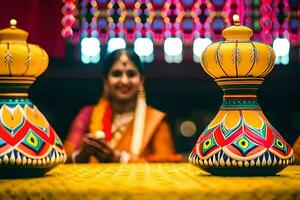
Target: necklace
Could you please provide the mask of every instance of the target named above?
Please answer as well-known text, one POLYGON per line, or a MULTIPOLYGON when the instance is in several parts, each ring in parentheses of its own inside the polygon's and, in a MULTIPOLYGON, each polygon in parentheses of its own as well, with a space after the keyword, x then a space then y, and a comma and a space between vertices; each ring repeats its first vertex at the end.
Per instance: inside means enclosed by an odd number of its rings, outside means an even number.
POLYGON ((132 122, 134 117, 134 113, 133 112, 129 112, 127 113, 119 114, 115 114, 113 118, 112 131, 113 135, 116 131, 122 131, 121 129, 125 128, 123 127, 125 126, 131 122, 132 122))

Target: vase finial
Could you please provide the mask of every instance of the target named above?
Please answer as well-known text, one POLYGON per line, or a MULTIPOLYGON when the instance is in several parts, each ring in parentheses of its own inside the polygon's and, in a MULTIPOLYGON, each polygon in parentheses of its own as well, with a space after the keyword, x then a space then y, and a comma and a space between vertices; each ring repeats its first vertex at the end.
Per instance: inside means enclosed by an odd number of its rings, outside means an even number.
POLYGON ((11 29, 12 27, 13 29, 16 28, 17 22, 17 20, 15 19, 11 19, 10 22, 11 29))
POLYGON ((240 19, 239 15, 235 14, 234 13, 233 18, 234 25, 240 25, 240 19))

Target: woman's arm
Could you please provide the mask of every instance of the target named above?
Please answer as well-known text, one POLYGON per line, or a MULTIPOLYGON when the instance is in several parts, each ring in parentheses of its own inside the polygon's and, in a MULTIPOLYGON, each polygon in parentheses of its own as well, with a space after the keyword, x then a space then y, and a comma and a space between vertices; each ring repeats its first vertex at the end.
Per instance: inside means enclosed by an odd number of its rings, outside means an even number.
POLYGON ((71 125, 69 133, 64 143, 64 147, 66 151, 68 158, 68 162, 72 161, 72 154, 81 147, 83 141, 82 140, 84 136, 84 134, 88 132, 88 126, 90 117, 92 110, 93 106, 84 106, 79 112, 76 116, 71 125))

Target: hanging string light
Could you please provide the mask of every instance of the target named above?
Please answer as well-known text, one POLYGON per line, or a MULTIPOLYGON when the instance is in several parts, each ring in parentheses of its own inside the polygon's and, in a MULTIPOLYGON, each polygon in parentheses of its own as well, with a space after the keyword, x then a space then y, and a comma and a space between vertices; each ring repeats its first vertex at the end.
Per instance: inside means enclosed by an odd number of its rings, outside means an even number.
MULTIPOLYGON (((153 62, 155 46, 171 45, 169 41, 178 42, 177 44, 181 53, 171 59, 167 58, 169 62, 176 57, 176 62, 181 62, 183 58, 190 60, 191 56, 183 56, 184 46, 199 48, 193 50, 193 60, 197 62, 203 46, 208 44, 212 41, 217 41, 222 39, 221 31, 226 27, 232 24, 232 14, 240 14, 241 23, 253 29, 254 33, 252 39, 271 44, 277 37, 276 44, 287 40, 279 40, 285 38, 291 42, 292 48, 300 44, 300 2, 295 0, 245 0, 243 1, 233 0, 129 0, 63 0, 64 4, 62 11, 63 15, 62 22, 63 27, 61 33, 63 37, 72 42, 73 45, 78 45, 85 38, 97 38, 101 49, 107 44, 107 51, 117 48, 121 48, 132 45, 144 62, 153 62), (150 46, 144 47, 152 51, 144 51, 142 43, 150 46)), ((159 49, 156 55, 158 59, 162 59, 162 54, 159 49)), ((170 49, 170 47, 164 47, 164 49, 170 49)), ((285 63, 289 58, 285 58, 285 63)))
POLYGON ((147 20, 147 22, 151 24, 151 29, 153 37, 154 44, 157 45, 162 45, 164 41, 164 32, 166 28, 165 19, 166 18, 165 11, 165 4, 163 0, 151 0, 149 4, 150 4, 149 11, 150 9, 149 17, 147 20))
POLYGON ((98 29, 97 30, 98 26, 98 21, 99 13, 97 0, 92 0, 90 1, 91 9, 90 7, 90 12, 92 16, 92 17, 89 27, 90 25, 90 29, 91 33, 90 32, 91 37, 99 38, 98 29))
MULTIPOLYGON (((223 10, 226 14, 224 15, 226 20, 230 21, 230 24, 227 26, 234 23, 233 20, 233 15, 238 14, 239 14, 239 16, 244 16, 244 6, 243 1, 231 0, 227 0, 229 1, 226 1, 225 5, 223 9, 223 10), (238 9, 238 3, 239 1, 239 5, 240 9, 238 9)), ((244 20, 244 18, 242 17, 240 19, 240 24, 243 24, 244 20)))
MULTIPOLYGON (((273 46, 276 56, 276 60, 274 61, 278 64, 280 64, 280 63, 285 65, 289 63, 289 57, 290 43, 288 39, 289 38, 288 27, 288 21, 289 21, 287 13, 289 10, 289 5, 287 1, 283 0, 277 0, 276 4, 275 5, 277 4, 278 12, 275 13, 277 13, 277 17, 274 16, 273 19, 278 19, 278 31, 274 31, 276 37, 273 42, 273 46)), ((274 27, 277 28, 277 26, 274 27)))
POLYGON ((261 38, 264 43, 271 44, 273 39, 273 37, 271 33, 273 23, 271 17, 272 19, 272 8, 270 5, 272 2, 272 0, 262 0, 262 2, 260 6, 260 11, 261 15, 260 24, 262 29, 260 35, 261 38))
POLYGON ((191 1, 182 1, 182 6, 179 1, 177 3, 181 5, 177 6, 181 8, 182 17, 178 19, 178 20, 180 24, 179 31, 181 31, 180 35, 181 34, 183 38, 183 40, 185 45, 190 46, 193 44, 194 38, 194 31, 196 31, 195 15, 195 13, 193 17, 192 14, 194 4, 194 0, 189 0, 191 1))
POLYGON ((127 14, 124 14, 123 24, 124 28, 125 40, 130 43, 133 43, 135 39, 136 28, 137 24, 135 21, 136 14, 135 9, 135 1, 133 0, 124 0, 124 6, 125 4, 124 12, 127 14))
POLYGON ((193 17, 195 24, 194 36, 193 47, 193 58, 194 62, 200 62, 200 58, 202 54, 202 53, 207 46, 212 43, 210 38, 211 38, 210 24, 208 23, 207 22, 208 16, 210 15, 210 11, 207 6, 207 1, 205 0, 198 0, 194 5, 192 9, 191 16, 193 17))
POLYGON ((61 32, 62 37, 70 39, 73 35, 73 31, 72 27, 76 22, 75 16, 77 15, 76 2, 76 0, 65 0, 64 3, 64 5, 62 9, 63 18, 62 18, 61 22, 63 26, 63 28, 61 32))
POLYGON ((80 32, 82 34, 80 35, 81 41, 81 61, 86 64, 91 63, 98 63, 100 60, 101 45, 99 40, 98 25, 98 19, 99 15, 98 4, 97 0, 85 0, 81 2, 80 16, 81 14, 81 30, 80 32))
POLYGON ((212 25, 211 26, 212 32, 211 30, 212 35, 212 39, 216 41, 220 40, 223 38, 222 33, 221 35, 223 29, 230 25, 230 20, 228 17, 228 13, 226 13, 227 8, 225 4, 227 2, 224 0, 212 0, 211 3, 208 3, 208 9, 212 10, 211 11, 211 14, 209 18, 208 19, 208 23, 212 25))
POLYGON ((243 24, 248 27, 252 27, 252 10, 251 3, 252 5, 252 0, 245 0, 244 3, 242 0, 240 3, 241 5, 239 11, 240 9, 239 15, 241 16, 245 16, 240 18, 243 19, 244 19, 241 24, 243 24))
POLYGON ((184 11, 181 4, 178 0, 170 0, 165 3, 165 7, 166 13, 164 17, 164 21, 166 25, 166 29, 164 33, 165 38, 164 47, 164 57, 166 62, 171 63, 179 63, 183 60, 182 49, 183 49, 182 36, 180 29, 180 22, 181 22, 184 15, 184 11))
POLYGON ((288 24, 289 30, 288 28, 289 36, 290 40, 292 45, 295 46, 299 45, 300 37, 299 39, 300 33, 300 25, 299 21, 300 13, 300 1, 292 0, 294 1, 290 1, 289 8, 290 6, 290 13, 288 17, 288 24))
POLYGON ((198 37, 205 38, 205 37, 210 38, 211 36, 210 25, 207 21, 207 20, 211 13, 210 14, 210 9, 208 9, 206 0, 199 0, 195 2, 193 8, 192 6, 191 15, 192 16, 195 24, 195 29, 193 33, 194 33, 194 38, 200 38, 198 37))
POLYGON ((107 16, 109 15, 109 11, 108 7, 109 1, 107 0, 98 0, 98 11, 99 9, 98 21, 97 25, 98 29, 99 39, 105 43, 107 40, 108 42, 108 31, 109 33, 108 21, 107 16))
POLYGON ((151 23, 149 19, 151 14, 153 14, 152 11, 152 5, 150 1, 148 0, 138 0, 140 1, 136 1, 135 5, 134 14, 134 19, 136 24, 135 37, 134 46, 134 50, 139 56, 142 62, 146 62, 148 63, 153 62, 154 58, 154 53, 153 36, 151 30, 151 23))

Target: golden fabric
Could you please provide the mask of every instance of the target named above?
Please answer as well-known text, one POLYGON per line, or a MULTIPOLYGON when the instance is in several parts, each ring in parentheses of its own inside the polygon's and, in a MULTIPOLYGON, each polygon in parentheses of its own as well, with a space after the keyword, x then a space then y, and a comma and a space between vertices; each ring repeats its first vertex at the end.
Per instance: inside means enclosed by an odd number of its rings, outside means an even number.
MULTIPOLYGON (((131 157, 129 162, 142 162, 149 161, 147 162, 164 161, 177 161, 181 159, 175 154, 175 149, 172 137, 169 126, 165 120, 165 114, 158 110, 147 105, 146 117, 145 122, 145 129, 141 146, 140 153, 137 157, 131 157)), ((89 132, 88 128, 89 120, 89 114, 84 113, 80 112, 75 119, 72 125, 72 127, 67 139, 64 143, 64 146, 68 156, 70 158, 72 153, 80 148, 81 144, 77 144, 78 142, 82 143, 82 139, 84 135, 89 132), (83 121, 83 119, 88 118, 88 120, 83 121)), ((130 152, 132 138, 133 122, 132 122, 125 126, 120 139, 116 143, 114 149, 116 150, 130 152)), ((93 156, 90 160, 90 162, 98 162, 93 156)))
MULTIPOLYGON (((163 120, 165 116, 162 112, 148 106, 147 108, 147 112, 145 126, 145 131, 143 137, 141 149, 138 161, 142 160, 148 157, 149 155, 158 157, 163 160, 167 159, 175 153, 173 142, 169 128, 168 124, 163 120)), ((132 135, 133 123, 129 123, 123 133, 121 138, 118 143, 116 147, 117 150, 125 151, 129 152, 132 139, 132 135)))
POLYGON ((0 199, 69 199, 73 200, 80 199, 146 199, 154 200, 165 199, 171 200, 182 199, 201 199, 210 200, 214 199, 223 200, 237 200, 249 199, 254 200, 258 199, 269 200, 293 200, 300 199, 300 166, 290 166, 281 172, 277 176, 269 177, 218 177, 210 175, 187 163, 175 164, 157 164, 142 163, 138 164, 81 164, 61 165, 49 172, 45 177, 25 179, 4 179, 0 180, 0 199))

